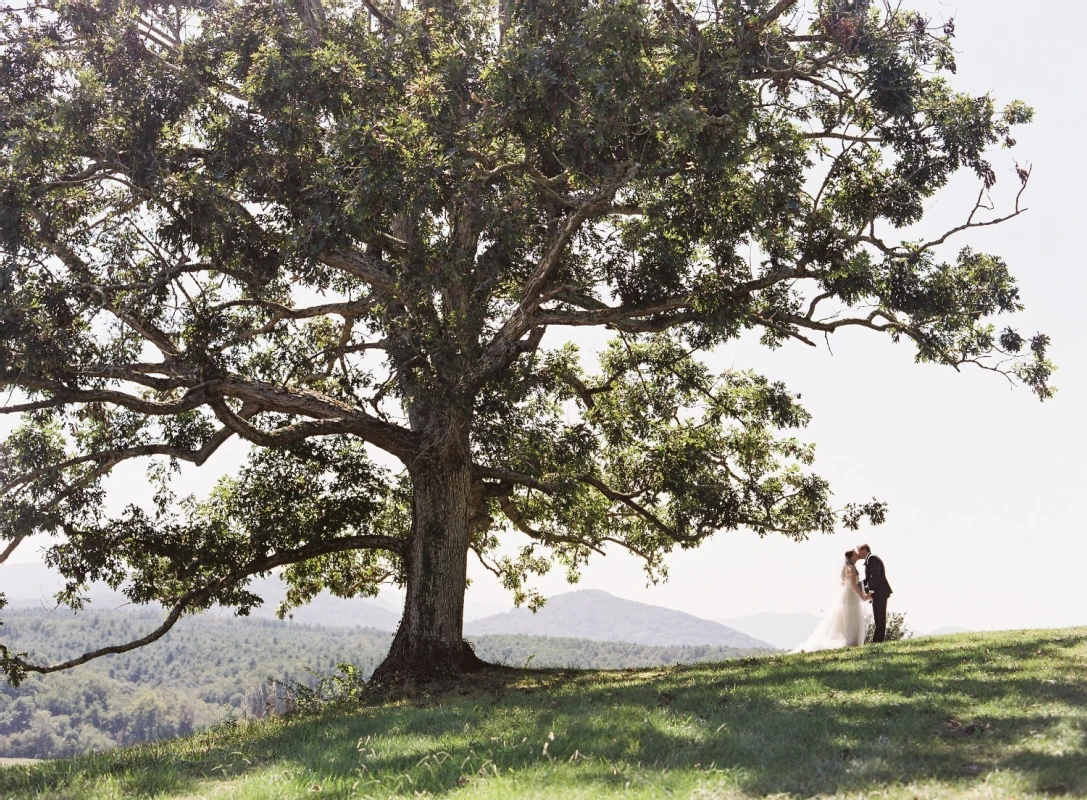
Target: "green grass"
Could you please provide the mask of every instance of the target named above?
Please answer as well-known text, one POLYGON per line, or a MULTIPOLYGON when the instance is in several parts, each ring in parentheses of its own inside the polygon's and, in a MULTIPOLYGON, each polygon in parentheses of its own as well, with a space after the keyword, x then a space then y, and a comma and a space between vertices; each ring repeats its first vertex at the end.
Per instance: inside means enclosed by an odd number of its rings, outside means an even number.
POLYGON ((546 671, 490 676, 469 688, 392 703, 217 729, 194 737, 76 759, 0 769, 0 797, 6 799, 211 798, 394 797, 519 798, 688 797, 721 800, 750 797, 1013 798, 1087 795, 1087 628, 1054 631, 1026 631, 921 639, 875 648, 621 672, 546 671))

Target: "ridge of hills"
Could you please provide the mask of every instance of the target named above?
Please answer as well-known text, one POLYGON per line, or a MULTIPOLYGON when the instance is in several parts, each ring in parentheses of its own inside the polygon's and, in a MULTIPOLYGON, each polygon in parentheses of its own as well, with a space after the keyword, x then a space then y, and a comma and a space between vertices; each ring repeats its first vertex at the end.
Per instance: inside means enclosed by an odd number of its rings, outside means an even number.
MULTIPOLYGON (((776 646, 754 636, 681 611, 620 598, 599 590, 585 589, 554 595, 536 614, 524 608, 494 614, 494 605, 467 603, 465 633, 469 636, 496 634, 560 637, 667 647, 709 646, 748 650, 771 650, 776 646)), ((325 592, 305 606, 293 610, 290 620, 300 624, 396 631, 401 612, 380 598, 341 599, 325 592)), ((41 607, 60 585, 60 579, 42 564, 0 567, 0 590, 6 593, 12 607, 41 607)), ((273 619, 276 606, 286 594, 282 579, 274 575, 253 581, 251 588, 266 601, 252 611, 252 617, 273 619)), ((106 610, 124 606, 128 599, 105 585, 91 588, 91 607, 106 610)), ((212 615, 230 616, 230 611, 219 611, 212 615)))
POLYGON ((508 634, 571 637, 600 641, 629 642, 653 646, 705 645, 749 649, 775 649, 768 643, 721 624, 680 611, 624 599, 599 590, 585 589, 552 596, 540 610, 534 613, 526 609, 517 609, 471 621, 465 625, 466 636, 508 634))
MULTIPOLYGON (((382 600, 368 598, 342 599, 324 592, 307 605, 293 611, 291 619, 299 624, 339 627, 370 628, 385 631, 395 631, 401 613, 382 600)), ((0 565, 0 591, 6 593, 10 608, 52 608, 52 596, 61 586, 61 580, 57 573, 42 564, 0 565)), ((277 575, 254 579, 249 586, 266 601, 252 610, 251 617, 276 620, 275 609, 286 595, 284 583, 277 575)), ((89 590, 90 608, 108 612, 130 603, 124 595, 104 584, 93 584, 89 590)), ((233 616, 229 610, 212 610, 212 616, 233 616)), ((142 608, 155 609, 158 605, 152 604, 142 608)))
MULTIPOLYGON (((765 612, 726 618, 704 618, 660 606, 625 600, 598 590, 585 589, 554 595, 537 615, 493 603, 465 602, 466 633, 473 636, 486 633, 568 637, 669 646, 692 646, 711 645, 728 647, 794 649, 808 637, 820 618, 814 614, 765 612), (618 628, 610 614, 617 611, 628 618, 618 628), (568 616, 557 624, 553 617, 560 606, 568 616), (604 614, 593 605, 605 605, 610 611, 604 614), (660 635, 674 624, 680 625, 666 635, 660 635), (732 630, 732 635, 721 631, 715 624, 732 630)), ((401 600, 397 596, 345 599, 324 592, 305 606, 293 610, 289 619, 298 624, 396 631, 401 612, 401 600)), ((0 565, 0 592, 6 593, 10 608, 52 608, 52 594, 60 588, 60 577, 42 563, 0 565)), ((266 602, 252 611, 253 618, 275 619, 275 609, 286 593, 281 578, 273 575, 253 581, 252 587, 266 602)), ((128 598, 104 585, 91 585, 90 608, 105 611, 127 606, 128 598)), ((970 632, 964 627, 947 626, 931 630, 914 630, 915 635, 940 635, 970 632)), ((212 610, 210 615, 232 617, 230 610, 212 610)))

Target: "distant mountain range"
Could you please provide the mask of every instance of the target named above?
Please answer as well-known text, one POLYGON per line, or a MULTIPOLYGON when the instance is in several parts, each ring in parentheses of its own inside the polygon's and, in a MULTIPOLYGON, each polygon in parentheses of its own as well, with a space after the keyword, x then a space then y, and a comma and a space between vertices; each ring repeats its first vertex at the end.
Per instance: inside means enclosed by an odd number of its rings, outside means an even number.
MULTIPOLYGON (((466 609, 466 635, 508 634, 559 637, 660 646, 710 646, 746 650, 774 649, 767 642, 720 624, 675 610, 622 599, 599 590, 581 590, 551 597, 543 609, 534 614, 526 609, 516 609, 496 614, 494 605, 468 603, 466 609)), ((324 593, 307 605, 294 610, 291 618, 295 623, 333 627, 369 628, 384 631, 395 631, 401 611, 385 599, 358 598, 347 600, 324 593)), ((0 566, 0 590, 5 593, 12 607, 52 607, 51 597, 60 587, 60 578, 42 563, 0 566)), ((266 601, 251 613, 256 618, 271 618, 286 592, 283 583, 276 575, 253 581, 252 589, 266 601)), ((91 608, 105 611, 127 604, 123 595, 103 585, 91 587, 91 608)))
MULTIPOLYGON (((299 624, 341 627, 370 628, 385 631, 396 631, 401 614, 400 600, 396 597, 342 599, 325 592, 306 605, 293 611, 290 618, 299 624)), ((62 582, 58 574, 42 563, 0 565, 0 592, 4 592, 11 607, 53 607, 52 596, 60 589, 62 582)), ((286 594, 284 583, 278 576, 274 575, 252 581, 251 588, 266 601, 254 610, 250 616, 266 619, 275 618, 275 610, 286 594)), ((89 593, 93 609, 105 611, 127 605, 127 598, 103 584, 92 585, 89 593)), ((504 607, 496 605, 469 601, 466 605, 466 619, 473 619, 492 614, 504 607)), ((223 615, 231 615, 229 611, 219 611, 223 615)))
MULTIPOLYGON (((761 613, 738 617, 709 620, 671 609, 619 598, 599 590, 579 590, 554 596, 535 614, 525 609, 506 610, 497 604, 466 602, 466 634, 470 636, 513 634, 534 636, 573 637, 595 641, 622 642, 658 646, 709 646, 739 649, 791 649, 802 643, 818 623, 818 616, 804 613, 761 613)), ((400 599, 395 594, 376 598, 341 599, 325 593, 292 612, 292 620, 299 624, 395 631, 401 614, 400 599)), ((0 565, 0 591, 5 593, 11 607, 52 607, 52 595, 61 587, 59 575, 41 563, 0 565)), ((254 581, 252 587, 266 602, 251 613, 255 618, 274 618, 275 609, 286 593, 282 580, 275 575, 254 581)), ((127 605, 126 597, 102 584, 91 587, 91 608, 104 611, 127 605)), ((967 632, 966 627, 944 627, 926 633, 933 635, 967 632)), ((230 611, 219 611, 219 616, 230 616, 230 611)))
POLYGON ((578 638, 599 641, 626 642, 655 646, 706 645, 746 649, 774 649, 768 643, 721 624, 675 610, 619 598, 599 590, 581 590, 552 596, 543 608, 534 613, 526 609, 516 609, 469 622, 465 627, 466 636, 508 634, 578 638))

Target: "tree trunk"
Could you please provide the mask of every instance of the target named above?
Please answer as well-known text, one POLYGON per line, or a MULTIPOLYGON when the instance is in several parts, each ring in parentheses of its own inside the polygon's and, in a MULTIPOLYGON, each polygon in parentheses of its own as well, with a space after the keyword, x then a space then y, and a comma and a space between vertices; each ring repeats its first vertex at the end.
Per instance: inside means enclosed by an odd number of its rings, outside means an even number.
POLYGON ((444 414, 424 427, 429 446, 424 448, 425 455, 409 468, 413 486, 413 513, 411 538, 405 555, 406 591, 404 613, 388 654, 371 679, 379 684, 425 681, 453 677, 485 667, 463 639, 464 598, 469 544, 470 495, 472 486, 471 462, 466 422, 444 414))

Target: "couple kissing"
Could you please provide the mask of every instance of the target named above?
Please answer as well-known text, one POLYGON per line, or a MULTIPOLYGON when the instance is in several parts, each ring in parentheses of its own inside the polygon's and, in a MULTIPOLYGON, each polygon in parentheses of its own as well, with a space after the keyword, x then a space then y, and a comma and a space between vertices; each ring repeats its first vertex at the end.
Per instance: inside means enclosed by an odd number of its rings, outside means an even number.
POLYGON ((882 560, 873 554, 869 545, 863 544, 845 552, 845 560, 840 572, 841 589, 836 602, 822 619, 806 642, 792 652, 808 652, 860 645, 864 643, 867 631, 867 621, 862 602, 871 601, 875 627, 873 643, 881 643, 886 639, 887 601, 892 592, 882 560), (865 576, 861 580, 857 564, 864 561, 865 576))

